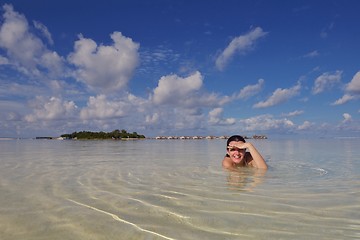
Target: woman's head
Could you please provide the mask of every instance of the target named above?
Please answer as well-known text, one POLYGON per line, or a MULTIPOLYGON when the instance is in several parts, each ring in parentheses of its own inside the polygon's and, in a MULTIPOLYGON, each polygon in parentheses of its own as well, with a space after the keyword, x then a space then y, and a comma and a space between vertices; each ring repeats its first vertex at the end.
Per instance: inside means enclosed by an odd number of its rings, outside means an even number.
POLYGON ((245 157, 246 150, 241 148, 236 147, 237 143, 236 145, 237 142, 241 142, 245 143, 246 142, 244 138, 242 136, 238 135, 232 135, 227 141, 227 147, 226 145, 227 152, 226 157, 228 157, 236 164, 240 163, 245 157))
POLYGON ((242 136, 238 135, 234 135, 230 137, 227 141, 227 145, 228 147, 230 143, 234 141, 237 142, 239 142, 240 141, 245 143, 246 142, 244 138, 242 136))

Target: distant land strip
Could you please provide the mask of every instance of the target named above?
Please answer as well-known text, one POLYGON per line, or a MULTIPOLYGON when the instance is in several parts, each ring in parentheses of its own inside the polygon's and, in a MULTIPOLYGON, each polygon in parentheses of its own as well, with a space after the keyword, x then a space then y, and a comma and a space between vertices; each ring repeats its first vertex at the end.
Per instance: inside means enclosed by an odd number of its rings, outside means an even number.
MULTIPOLYGON (((230 136, 211 136, 213 135, 205 136, 159 136, 152 138, 147 138, 143 135, 136 132, 129 133, 125 130, 118 130, 118 129, 111 132, 104 132, 102 131, 98 132, 86 131, 74 132, 70 134, 63 134, 59 137, 36 137, 36 139, 56 139, 63 140, 67 139, 82 140, 88 140, 95 139, 93 140, 110 139, 116 140, 131 139, 145 139, 168 140, 173 140, 180 139, 178 140, 201 139, 228 139, 230 136)), ((248 136, 244 136, 245 139, 265 139, 269 138, 265 135, 254 135, 250 137, 248 136)))

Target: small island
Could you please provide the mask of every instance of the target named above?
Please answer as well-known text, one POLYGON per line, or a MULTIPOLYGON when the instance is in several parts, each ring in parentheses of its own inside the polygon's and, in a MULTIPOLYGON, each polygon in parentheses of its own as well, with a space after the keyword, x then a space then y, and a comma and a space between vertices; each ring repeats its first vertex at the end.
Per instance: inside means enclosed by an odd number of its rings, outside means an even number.
POLYGON ((71 139, 88 140, 95 139, 93 140, 102 139, 112 139, 116 140, 127 139, 145 139, 145 136, 143 135, 138 134, 137 132, 129 133, 125 130, 121 130, 121 131, 117 129, 111 132, 102 132, 104 131, 98 132, 84 131, 78 132, 74 132, 70 134, 63 134, 62 133, 61 138, 66 139, 71 139))

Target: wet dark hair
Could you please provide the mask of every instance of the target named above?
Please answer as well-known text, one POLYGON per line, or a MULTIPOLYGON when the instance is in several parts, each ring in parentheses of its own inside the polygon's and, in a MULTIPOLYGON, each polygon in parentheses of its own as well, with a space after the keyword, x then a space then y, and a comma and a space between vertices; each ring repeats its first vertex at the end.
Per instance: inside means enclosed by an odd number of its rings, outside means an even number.
POLYGON ((238 135, 234 135, 232 136, 229 138, 228 138, 227 142, 227 146, 229 146, 229 143, 233 141, 240 142, 238 141, 246 142, 244 138, 242 136, 238 135))
MULTIPOLYGON (((229 146, 229 143, 233 141, 239 142, 240 141, 244 142, 244 143, 246 142, 244 138, 245 137, 243 137, 239 135, 234 135, 230 137, 229 137, 227 141, 227 145, 225 146, 229 146)), ((227 154, 224 156, 229 157, 229 155, 227 154)))

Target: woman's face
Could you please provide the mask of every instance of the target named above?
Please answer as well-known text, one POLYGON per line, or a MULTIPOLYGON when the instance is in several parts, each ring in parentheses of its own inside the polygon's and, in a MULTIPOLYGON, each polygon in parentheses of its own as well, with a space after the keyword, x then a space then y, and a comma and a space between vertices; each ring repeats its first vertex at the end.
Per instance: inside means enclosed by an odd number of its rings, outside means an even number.
POLYGON ((241 149, 238 147, 237 146, 241 145, 245 142, 237 141, 231 141, 227 147, 227 152, 230 157, 230 158, 233 162, 237 164, 241 162, 244 158, 245 157, 246 149, 241 149))

